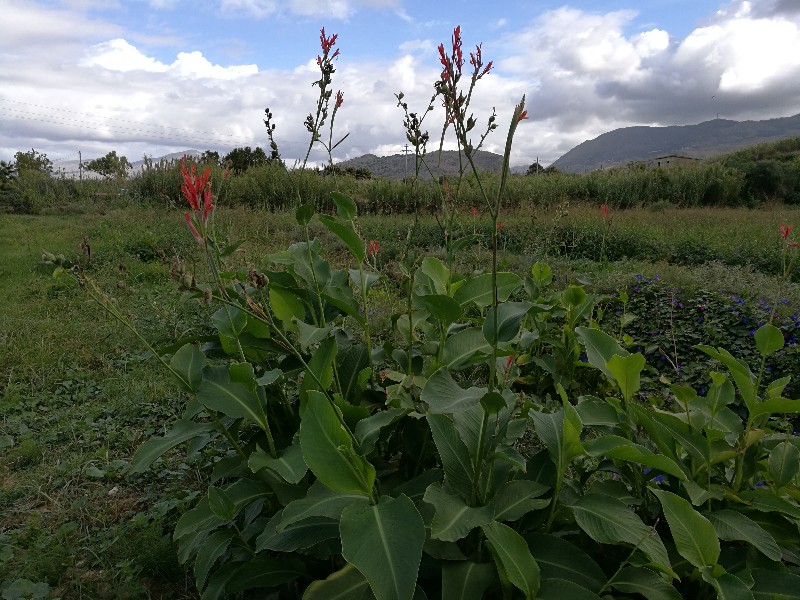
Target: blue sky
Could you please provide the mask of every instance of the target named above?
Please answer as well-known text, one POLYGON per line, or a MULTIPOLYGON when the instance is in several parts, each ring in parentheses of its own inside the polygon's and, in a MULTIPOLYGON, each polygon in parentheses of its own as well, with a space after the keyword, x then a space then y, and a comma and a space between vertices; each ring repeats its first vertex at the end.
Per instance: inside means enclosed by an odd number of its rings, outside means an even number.
MULTIPOLYGON (((796 0, 656 0, 638 3, 631 0, 510 2, 418 0, 197 0, 190 3, 167 0, 0 0, 0 159, 11 159, 16 151, 34 148, 57 160, 97 157, 113 149, 132 160, 190 149, 227 151, 236 146, 265 146, 262 112, 268 106, 276 117, 276 137, 285 158, 302 158, 309 139, 302 122, 313 106, 320 27, 339 35, 340 56, 333 84, 346 98, 337 119, 337 133, 351 133, 334 155, 339 160, 370 152, 381 155, 401 152, 405 140, 401 114, 393 94, 403 90, 413 110, 422 108, 429 98, 439 71, 436 44, 449 41, 454 25, 462 26, 465 51, 480 42, 486 60, 494 60, 495 68, 477 87, 472 109, 483 123, 495 106, 500 127, 487 141, 487 149, 500 152, 511 109, 524 93, 528 99, 529 118, 519 129, 511 162, 527 165, 537 158, 546 165, 581 142, 615 128, 634 125, 683 125, 720 117, 739 120, 781 117, 800 113, 800 3, 796 0)), ((441 125, 439 109, 428 118, 433 138, 441 125)), ((312 152, 312 161, 324 160, 322 149, 312 152)))

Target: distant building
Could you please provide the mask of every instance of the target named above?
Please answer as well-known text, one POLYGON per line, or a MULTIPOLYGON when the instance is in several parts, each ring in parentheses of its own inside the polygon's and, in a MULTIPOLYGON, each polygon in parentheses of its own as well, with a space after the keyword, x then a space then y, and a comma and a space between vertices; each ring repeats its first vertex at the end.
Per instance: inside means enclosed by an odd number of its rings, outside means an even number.
POLYGON ((701 160, 685 156, 675 155, 666 155, 668 156, 655 157, 641 162, 647 169, 660 168, 665 168, 665 169, 677 167, 689 166, 698 164, 701 160))

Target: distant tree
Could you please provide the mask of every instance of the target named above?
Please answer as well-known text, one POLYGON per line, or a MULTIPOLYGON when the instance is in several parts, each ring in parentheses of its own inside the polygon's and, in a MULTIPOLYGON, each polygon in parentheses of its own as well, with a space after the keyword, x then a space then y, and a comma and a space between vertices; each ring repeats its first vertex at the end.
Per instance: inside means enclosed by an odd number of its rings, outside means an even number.
POLYGON ((230 165, 230 169, 233 174, 241 174, 251 167, 267 164, 269 160, 262 148, 258 147, 251 149, 248 145, 247 147, 234 149, 224 156, 222 162, 230 165))
POLYGON ((552 165, 543 168, 537 160, 528 167, 528 168, 525 174, 527 175, 546 174, 555 174, 560 172, 557 168, 552 165))
POLYGON ((34 148, 27 152, 17 152, 15 155, 16 169, 17 173, 34 172, 51 175, 53 171, 53 164, 46 154, 38 152, 34 148))
POLYGON ((214 151, 210 150, 206 150, 200 155, 199 160, 201 164, 222 166, 221 158, 219 152, 214 151))
POLYGON ((0 160, 0 190, 7 191, 16 179, 17 173, 17 169, 15 163, 0 160))
POLYGON ((86 162, 84 166, 87 170, 95 172, 106 178, 113 178, 124 179, 127 175, 128 170, 132 168, 128 160, 125 156, 117 156, 116 151, 111 151, 106 156, 86 162))

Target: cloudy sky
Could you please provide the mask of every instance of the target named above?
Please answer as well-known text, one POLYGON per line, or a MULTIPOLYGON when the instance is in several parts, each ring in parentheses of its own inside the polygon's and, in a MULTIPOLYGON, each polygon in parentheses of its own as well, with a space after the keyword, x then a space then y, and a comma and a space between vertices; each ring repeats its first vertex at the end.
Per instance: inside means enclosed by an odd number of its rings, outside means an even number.
MULTIPOLYGON (((436 46, 449 40, 454 26, 461 24, 465 51, 481 42, 484 59, 495 61, 493 71, 477 85, 472 106, 479 123, 484 123, 495 106, 500 126, 488 139, 486 149, 501 152, 512 107, 526 94, 529 118, 518 129, 511 164, 550 163, 580 142, 622 126, 693 124, 718 117, 739 120, 774 118, 800 113, 800 0, 576 0, 568 4, 557 0, 491 2, 483 0, 149 0, 0 0, 0 159, 12 159, 15 152, 36 148, 56 162, 101 156, 112 150, 133 160, 191 149, 225 152, 236 146, 266 146, 263 110, 269 106, 274 116, 276 140, 285 159, 302 158, 310 140, 302 122, 315 105, 320 27, 339 36, 333 87, 344 92, 344 103, 337 116, 336 134, 350 134, 334 155, 339 160, 370 152, 381 155, 401 153, 406 139, 395 93, 403 91, 412 111, 425 109, 440 71, 436 46)), ((438 138, 443 112, 438 108, 425 122, 433 138, 438 138)), ((311 160, 323 160, 323 149, 312 151, 311 160)))

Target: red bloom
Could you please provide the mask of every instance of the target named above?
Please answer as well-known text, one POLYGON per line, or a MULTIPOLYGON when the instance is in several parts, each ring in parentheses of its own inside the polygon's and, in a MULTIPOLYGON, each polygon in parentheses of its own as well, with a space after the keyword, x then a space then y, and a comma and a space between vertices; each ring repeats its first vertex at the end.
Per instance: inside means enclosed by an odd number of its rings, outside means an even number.
MULTIPOLYGON (((322 27, 320 35, 320 42, 321 48, 326 58, 331 49, 336 43, 337 37, 338 39, 338 34, 334 34, 330 37, 326 37, 324 27, 322 27)), ((339 53, 338 48, 330 58, 331 60, 337 57, 339 53)), ((318 63, 321 63, 321 60, 318 56, 318 63)))
POLYGON ((202 175, 196 174, 195 169, 196 165, 192 164, 190 169, 186 169, 186 157, 184 156, 181 162, 181 171, 183 179, 181 186, 181 191, 191 207, 194 216, 189 212, 185 213, 186 222, 192 234, 199 243, 204 243, 204 237, 198 230, 195 221, 200 224, 203 231, 215 206, 213 202, 212 192, 209 180, 211 171, 208 166, 202 175))
POLYGON ((787 245, 788 248, 796 248, 800 247, 800 244, 797 242, 788 242, 787 245))
POLYGON ((788 238, 792 230, 793 226, 784 224, 785 223, 781 223, 780 227, 780 231, 782 239, 785 240, 788 238))
POLYGON ((508 356, 506 363, 506 372, 510 368, 515 358, 515 355, 511 354, 513 355, 508 356))
POLYGON ((601 217, 605 220, 608 216, 609 212, 609 208, 607 204, 603 203, 600 208, 601 217))
POLYGON ((497 230, 500 231, 501 231, 505 229, 505 225, 504 221, 498 221, 497 224, 497 230))
POLYGON ((203 244, 204 240, 203 236, 199 233, 192 221, 190 213, 186 211, 185 215, 185 219, 188 227, 190 231, 198 243, 203 244))
POLYGON ((335 103, 336 108, 340 108, 343 103, 343 94, 341 91, 337 91, 336 96, 336 105, 335 103))
POLYGON ((470 210, 471 214, 473 218, 477 217, 479 213, 476 207, 472 207, 470 210))
POLYGON ((517 120, 518 122, 524 120, 528 118, 527 115, 527 110, 523 110, 520 114, 517 120))
POLYGON ((368 245, 367 252, 368 256, 375 256, 381 249, 380 244, 375 240, 370 240, 368 245))

